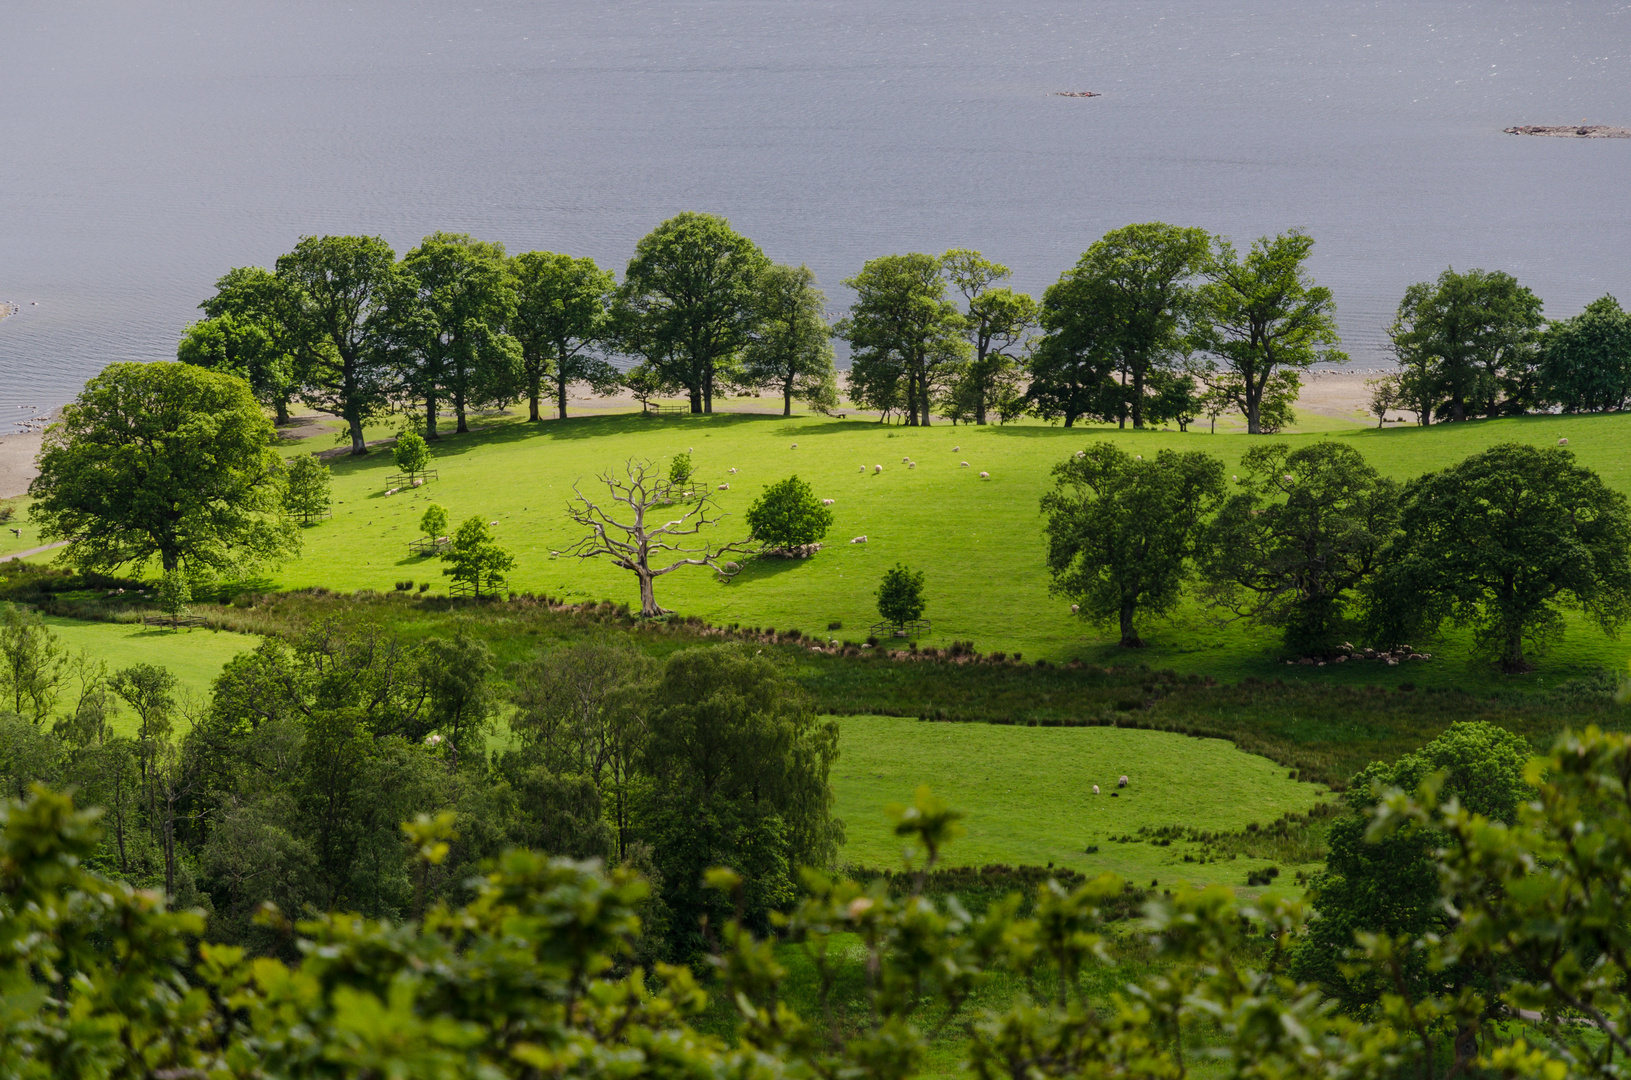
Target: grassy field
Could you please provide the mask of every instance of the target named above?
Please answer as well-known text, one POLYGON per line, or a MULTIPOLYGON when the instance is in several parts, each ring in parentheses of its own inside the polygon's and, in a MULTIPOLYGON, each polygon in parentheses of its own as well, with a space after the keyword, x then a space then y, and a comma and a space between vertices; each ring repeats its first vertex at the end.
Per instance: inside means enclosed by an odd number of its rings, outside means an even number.
MULTIPOLYGON (((898 561, 926 571, 933 632, 926 644, 972 639, 981 650, 1114 664, 1128 659, 1104 632, 1070 615, 1066 601, 1048 595, 1038 508, 1052 465, 1091 440, 1110 439, 1138 453, 1166 447, 1206 449, 1233 467, 1252 441, 1241 435, 1019 425, 911 428, 829 418, 720 414, 709 417, 587 416, 535 425, 498 417, 470 435, 445 438, 434 446, 441 480, 395 497, 382 494, 393 465, 387 452, 334 461, 335 517, 305 531, 305 552, 267 583, 275 586, 390 589, 396 581, 430 582, 433 593, 446 592, 440 563, 408 556, 425 503, 444 504, 455 522, 474 514, 497 523, 496 534, 519 558, 511 586, 573 600, 635 600, 634 578, 606 562, 551 557, 577 537, 562 511, 576 482, 592 493, 596 474, 636 456, 662 460, 689 449, 702 480, 727 484, 720 540, 742 536, 741 514, 764 486, 796 472, 834 502, 837 519, 826 549, 810 561, 754 563, 729 584, 702 570, 686 570, 661 579, 658 596, 669 607, 716 623, 791 628, 858 638, 875 618, 873 593, 884 569, 898 561)), ((1347 439, 1385 473, 1405 479, 1507 439, 1549 446, 1565 435, 1579 458, 1618 489, 1631 491, 1631 427, 1622 416, 1525 418, 1384 431, 1331 424, 1332 430, 1281 437, 1294 444, 1318 438, 1347 439)), ((1236 623, 1222 626, 1193 604, 1171 621, 1146 623, 1143 663, 1227 679, 1284 674, 1275 635, 1236 623)), ((1323 670, 1320 678, 1346 684, 1479 685, 1487 674, 1471 657, 1469 633, 1453 632, 1432 647, 1440 658, 1431 664, 1378 670, 1374 664, 1323 670)), ((1516 681, 1535 687, 1626 663, 1627 647, 1573 618, 1568 632, 1534 674, 1516 681)), ((327 433, 306 440, 313 451, 333 445, 327 433)))
MULTIPOLYGON (((182 693, 206 698, 211 684, 228 658, 257 647, 260 639, 252 635, 201 629, 173 630, 135 624, 92 622, 49 616, 44 620, 72 654, 82 649, 106 663, 111 671, 144 662, 164 666, 176 676, 182 693)), ((113 725, 120 733, 129 734, 135 730, 135 716, 126 708, 116 718, 113 725)), ((66 706, 74 688, 70 685, 60 704, 66 706)))
POLYGON ((849 716, 840 721, 840 759, 833 775, 838 815, 846 821, 848 840, 840 858, 859 866, 898 868, 903 852, 882 809, 890 803, 909 803, 913 789, 923 783, 964 813, 967 834, 948 849, 947 865, 1017 864, 1066 866, 1090 876, 1108 870, 1136 882, 1244 885, 1247 872, 1271 865, 1268 859, 1237 858, 1199 864, 1200 844, 1174 840, 1169 846, 1112 840, 1138 831, 1203 824, 1206 829, 1235 832, 1267 824, 1287 813, 1302 814, 1329 793, 1322 787, 1289 779, 1285 770, 1222 739, 1107 727, 1016 727, 969 723, 933 723, 881 716, 849 716), (1118 776, 1129 775, 1129 787, 1117 791, 1118 776))

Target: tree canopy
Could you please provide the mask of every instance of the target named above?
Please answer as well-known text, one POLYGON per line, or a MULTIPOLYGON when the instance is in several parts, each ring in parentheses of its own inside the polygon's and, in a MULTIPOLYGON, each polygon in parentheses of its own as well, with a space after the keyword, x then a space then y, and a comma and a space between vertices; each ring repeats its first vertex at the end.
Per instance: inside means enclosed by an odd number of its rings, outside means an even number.
POLYGON ((1177 604, 1201 524, 1224 490, 1222 464, 1203 452, 1160 450, 1151 460, 1130 455, 1113 444, 1100 441, 1055 466, 1052 474, 1056 486, 1041 499, 1052 593, 1074 599, 1085 619, 1118 623, 1123 648, 1144 645, 1135 625, 1138 613, 1163 614, 1177 604))
POLYGON ((1296 230, 1274 237, 1258 238, 1243 258, 1225 238, 1217 238, 1204 270, 1206 282, 1200 289, 1194 344, 1219 360, 1206 367, 1208 381, 1233 400, 1247 420, 1248 434, 1262 434, 1265 402, 1288 409, 1299 385, 1294 373, 1318 363, 1344 363, 1349 358, 1335 347, 1339 344, 1331 290, 1313 284, 1305 265, 1313 244, 1312 238, 1296 230))
POLYGON ((746 386, 771 389, 783 395, 784 416, 790 416, 794 397, 806 402, 815 411, 826 413, 837 405, 837 389, 831 342, 832 332, 824 317, 825 299, 808 267, 775 264, 761 271, 756 288, 757 304, 756 327, 744 351, 742 381, 746 386))
POLYGON ((114 364, 92 379, 48 433, 39 460, 40 473, 31 484, 32 514, 46 540, 69 540, 61 558, 86 570, 103 570, 155 560, 166 573, 181 568, 194 575, 237 574, 278 560, 298 550, 298 537, 285 505, 283 462, 274 449, 277 434, 243 379, 176 362, 114 364))
POLYGON ((1547 390, 1548 398, 1566 413, 1624 410, 1631 401, 1631 317, 1610 294, 1594 301, 1579 315, 1550 324, 1543 335, 1540 350, 1540 377, 1547 390))
POLYGON ((757 283, 770 262, 755 243, 735 232, 723 217, 687 211, 666 220, 638 243, 617 296, 617 334, 623 350, 640 357, 666 381, 687 391, 693 413, 712 413, 715 392, 723 393, 733 385, 740 352, 747 345, 759 321, 757 283))
POLYGON ((385 315, 397 274, 394 250, 378 237, 326 236, 302 238, 293 251, 278 258, 276 272, 286 299, 283 316, 295 362, 295 377, 301 398, 308 406, 342 418, 346 422, 354 456, 368 453, 362 427, 368 420, 388 410, 390 399, 390 321, 385 315))
POLYGON ((771 485, 754 501, 744 516, 753 539, 772 549, 793 549, 816 543, 824 538, 833 521, 833 513, 815 494, 811 486, 794 475, 771 485))
POLYGON ((1534 374, 1535 353, 1543 323, 1541 299, 1506 272, 1475 269, 1459 274, 1449 267, 1433 283, 1419 282, 1406 289, 1389 334, 1402 368, 1402 395, 1425 425, 1436 415, 1456 422, 1477 414, 1492 416, 1511 411, 1522 412, 1534 405, 1540 393, 1534 374))
POLYGON ((1562 609, 1574 607, 1611 633, 1631 614, 1631 504, 1565 449, 1504 443, 1407 484, 1398 538, 1386 554, 1374 588, 1378 607, 1393 615, 1393 636, 1435 627, 1446 618, 1475 627, 1480 641, 1505 671, 1527 671, 1526 642, 1537 647, 1562 632, 1562 609))
POLYGON ((976 425, 986 425, 988 412, 995 412, 1003 401, 1024 396, 1018 384, 1022 371, 1024 350, 1037 323, 1037 304, 1030 296, 996 284, 1011 277, 1011 269, 969 249, 951 249, 941 257, 944 272, 951 285, 967 304, 964 331, 972 353, 946 394, 952 407, 944 410, 949 416, 959 412, 976 425))
POLYGON ((521 348, 521 373, 529 403, 529 420, 538 422, 542 382, 547 378, 552 382, 559 419, 566 419, 567 394, 572 383, 587 382, 601 394, 614 389, 619 378, 616 369, 595 352, 610 342, 612 305, 616 290, 615 274, 600 269, 592 259, 534 250, 511 258, 510 265, 515 284, 516 306, 510 329, 521 348))
POLYGON ((852 356, 848 382, 848 395, 856 404, 885 413, 904 412, 908 426, 929 425, 932 398, 956 376, 968 353, 962 313, 947 296, 941 261, 932 255, 913 253, 870 259, 859 273, 843 283, 857 293, 848 315, 835 326, 835 334, 849 342, 852 356))

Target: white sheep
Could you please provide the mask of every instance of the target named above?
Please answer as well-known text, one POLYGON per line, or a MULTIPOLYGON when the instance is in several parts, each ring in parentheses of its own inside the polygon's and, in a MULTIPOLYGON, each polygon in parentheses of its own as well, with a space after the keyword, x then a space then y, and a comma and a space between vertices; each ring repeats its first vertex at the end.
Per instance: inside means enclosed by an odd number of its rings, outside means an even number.
POLYGON ((412 486, 416 488, 421 486, 424 482, 423 479, 416 479, 412 481, 412 486))
POLYGON ((1569 441, 1566 437, 1558 439, 1558 446, 1567 446, 1569 441))
POLYGON ((1100 790, 1099 786, 1095 784, 1092 788, 1093 794, 1098 795, 1100 794, 1100 790))
POLYGON ((1085 450, 1079 450, 1074 453, 1075 458, 1080 459, 1085 458, 1085 450))
POLYGON ((723 483, 718 486, 718 490, 723 491, 730 490, 730 483, 723 483))
POLYGON ((866 468, 863 464, 860 468, 860 472, 865 475, 866 471, 866 468))
POLYGON ((792 449, 796 450, 798 447, 798 443, 795 443, 791 444, 791 449, 792 449))
POLYGON ((391 496, 397 493, 399 489, 395 488, 385 490, 384 495, 387 497, 391 496))
POLYGON ((979 475, 981 479, 989 479, 989 473, 985 471, 981 471, 979 475))
POLYGON ((903 456, 902 461, 903 464, 909 464, 910 460, 909 456, 903 456))
POLYGON ((822 500, 822 505, 827 506, 834 505, 835 501, 836 500, 829 498, 822 500))
POLYGON ((960 467, 967 468, 971 466, 967 461, 963 461, 960 463, 960 467))
POLYGON ((880 474, 883 470, 883 466, 880 464, 874 466, 874 474, 880 474))
POLYGON ((728 470, 729 473, 733 475, 737 473, 739 469, 733 467, 728 470))
POLYGON ((1119 779, 1118 784, 1118 788, 1124 788, 1128 786, 1129 780, 1126 775, 1122 775, 1119 779))
POLYGON ((1070 609, 1072 614, 1079 614, 1079 604, 1071 604, 1070 609))
POLYGON ((496 520, 490 522, 490 525, 495 527, 500 523, 496 520))
POLYGON ((915 469, 915 462, 908 462, 906 466, 910 469, 915 469))
POLYGON ((957 452, 961 449, 960 448, 959 446, 955 446, 952 448, 952 452, 957 452))
POLYGON ((868 538, 865 534, 854 538, 850 542, 853 544, 862 544, 866 543, 868 538))

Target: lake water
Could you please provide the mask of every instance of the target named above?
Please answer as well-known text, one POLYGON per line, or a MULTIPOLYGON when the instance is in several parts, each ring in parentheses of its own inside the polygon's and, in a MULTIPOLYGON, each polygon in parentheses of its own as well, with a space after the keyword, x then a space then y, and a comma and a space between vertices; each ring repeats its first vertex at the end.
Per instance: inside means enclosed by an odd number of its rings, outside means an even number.
POLYGON ((1405 286, 1454 266, 1509 270, 1565 316, 1608 290, 1631 302, 1631 141, 1528 138, 1502 134, 1505 125, 1589 122, 1631 126, 1631 6, 1624 2, 1321 2, 1317 0, 1033 2, 1017 0, 665 0, 206 2, 202 0, 14 0, 0 9, 0 297, 22 307, 0 323, 0 425, 63 402, 107 362, 166 358, 214 279, 234 264, 269 264, 305 233, 380 233, 402 252, 432 229, 468 231, 519 251, 540 248, 587 254, 621 270, 641 234, 682 208, 721 212, 777 260, 809 263, 839 309, 847 301, 840 282, 878 254, 972 246, 1011 265, 1017 286, 1038 293, 1108 228, 1156 218, 1249 239, 1297 225, 1317 238, 1312 272, 1335 290, 1344 337, 1359 366, 1384 364, 1383 331, 1405 286), (1054 95, 1061 89, 1102 92, 1089 100, 1054 95))

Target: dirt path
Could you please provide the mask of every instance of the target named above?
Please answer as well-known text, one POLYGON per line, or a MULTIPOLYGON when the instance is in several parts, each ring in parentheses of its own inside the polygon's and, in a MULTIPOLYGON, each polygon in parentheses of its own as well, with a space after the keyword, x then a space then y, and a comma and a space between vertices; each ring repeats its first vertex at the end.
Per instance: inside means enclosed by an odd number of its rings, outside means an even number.
POLYGON ((0 556, 0 562, 26 558, 38 554, 59 548, 67 545, 68 541, 57 542, 25 550, 8 555, 0 556))

